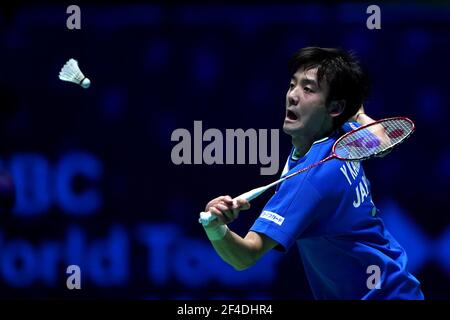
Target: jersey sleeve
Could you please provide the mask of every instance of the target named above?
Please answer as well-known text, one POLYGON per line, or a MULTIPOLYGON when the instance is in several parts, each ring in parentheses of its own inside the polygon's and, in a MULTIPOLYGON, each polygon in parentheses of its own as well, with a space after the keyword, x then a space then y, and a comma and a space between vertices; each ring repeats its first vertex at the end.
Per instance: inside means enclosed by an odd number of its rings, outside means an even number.
POLYGON ((300 174, 283 182, 278 190, 267 203, 262 212, 251 228, 250 230, 256 232, 261 233, 275 240, 279 245, 278 249, 287 251, 290 247, 310 224, 317 213, 321 199, 321 196, 319 192, 308 179, 309 174, 300 174))

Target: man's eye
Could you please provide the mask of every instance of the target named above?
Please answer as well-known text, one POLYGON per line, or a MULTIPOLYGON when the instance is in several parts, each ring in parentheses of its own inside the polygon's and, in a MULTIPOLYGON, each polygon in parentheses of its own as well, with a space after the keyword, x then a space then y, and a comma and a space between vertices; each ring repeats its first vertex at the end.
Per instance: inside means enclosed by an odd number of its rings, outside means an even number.
POLYGON ((312 89, 308 87, 304 87, 304 91, 309 92, 313 92, 313 90, 312 89))
POLYGON ((290 83, 289 88, 291 90, 296 86, 292 83, 290 83))

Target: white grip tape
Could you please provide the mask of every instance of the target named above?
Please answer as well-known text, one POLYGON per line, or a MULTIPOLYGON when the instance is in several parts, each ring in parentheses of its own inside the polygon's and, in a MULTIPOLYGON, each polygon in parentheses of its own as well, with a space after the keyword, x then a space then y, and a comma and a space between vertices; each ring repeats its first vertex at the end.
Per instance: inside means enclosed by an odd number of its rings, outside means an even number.
POLYGON ((203 226, 207 226, 209 223, 215 219, 216 219, 216 216, 213 215, 209 212, 202 212, 200 213, 199 224, 200 222, 203 226))

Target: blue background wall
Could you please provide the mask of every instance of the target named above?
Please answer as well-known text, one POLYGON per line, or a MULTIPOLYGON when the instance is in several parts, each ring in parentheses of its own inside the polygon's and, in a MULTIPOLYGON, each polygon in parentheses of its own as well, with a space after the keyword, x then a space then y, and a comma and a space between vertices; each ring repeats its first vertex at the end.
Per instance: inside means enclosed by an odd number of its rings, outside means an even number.
MULTIPOLYGON (((81 4, 81 30, 67 30, 67 5, 27 5, 0 8, 0 88, 1 92, 0 169, 4 170, 0 183, 2 202, 10 200, 8 172, 16 185, 16 202, 12 210, 2 210, 0 214, 0 297, 107 297, 163 299, 190 298, 312 298, 296 249, 287 254, 271 253, 253 268, 243 272, 234 271, 216 256, 197 221, 198 214, 211 198, 224 194, 235 195, 272 181, 277 176, 260 176, 260 165, 173 165, 171 133, 178 128, 187 128, 192 134, 194 121, 202 121, 203 129, 281 129, 284 113, 284 97, 289 79, 286 64, 292 53, 304 46, 342 47, 356 52, 372 78, 372 91, 365 110, 375 118, 403 115, 413 119, 418 127, 413 137, 386 158, 367 161, 365 166, 375 200, 388 227, 406 249, 410 259, 410 270, 422 281, 424 294, 431 299, 450 299, 450 144, 448 140, 448 72, 450 68, 450 5, 412 4, 381 5, 381 30, 369 30, 366 26, 368 4, 201 5, 197 4, 171 5, 155 4, 81 4), (69 58, 76 58, 93 85, 87 90, 58 79, 59 70, 69 58), (66 267, 72 264, 80 265, 82 273, 82 290, 66 289, 66 267)), ((252 202, 253 209, 243 214, 232 226, 243 235, 269 197, 269 193, 252 202)), ((290 138, 280 132, 280 168, 290 149, 290 138)))

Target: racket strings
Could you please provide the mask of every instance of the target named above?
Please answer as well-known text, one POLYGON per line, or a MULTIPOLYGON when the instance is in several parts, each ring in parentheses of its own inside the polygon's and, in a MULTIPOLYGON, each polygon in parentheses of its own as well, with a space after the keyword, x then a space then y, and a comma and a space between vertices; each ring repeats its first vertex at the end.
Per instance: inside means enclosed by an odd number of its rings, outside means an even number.
POLYGON ((344 136, 338 142, 335 147, 336 156, 342 159, 353 160, 359 160, 378 155, 387 151, 397 144, 401 142, 410 135, 414 128, 413 123, 406 119, 399 119, 397 118, 373 124, 344 136))

